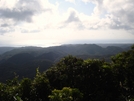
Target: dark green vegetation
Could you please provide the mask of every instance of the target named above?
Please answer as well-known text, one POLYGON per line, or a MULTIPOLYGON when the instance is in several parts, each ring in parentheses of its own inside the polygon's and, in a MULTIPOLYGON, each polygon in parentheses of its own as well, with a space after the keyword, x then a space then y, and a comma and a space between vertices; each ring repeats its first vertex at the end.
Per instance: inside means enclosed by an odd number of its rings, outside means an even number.
POLYGON ((111 47, 109 44, 109 46, 105 44, 96 45, 94 44, 82 44, 80 45, 66 45, 51 47, 46 48, 36 47, 25 47, 19 48, 5 47, 1 47, 0 49, 0 53, 1 51, 6 52, 0 55, 0 82, 4 82, 9 79, 11 79, 14 77, 14 73, 15 73, 20 76, 19 77, 20 79, 24 77, 33 78, 36 72, 35 71, 36 68, 39 67, 41 72, 45 71, 46 70, 54 64, 58 62, 59 60, 65 56, 70 55, 72 55, 78 58, 86 59, 90 58, 91 59, 102 59, 106 61, 110 61, 110 57, 120 52, 130 49, 131 44, 127 44, 115 45, 115 46, 111 44, 111 47))
POLYGON ((28 78, 24 78, 20 80, 18 80, 17 76, 13 79, 8 81, 5 83, 0 83, 0 101, 134 101, 134 44, 131 49, 123 52, 121 52, 111 58, 111 62, 106 62, 105 60, 93 59, 87 59, 85 60, 69 55, 63 58, 53 66, 42 73, 39 72, 39 69, 36 70, 36 74, 34 78, 32 79, 28 78))

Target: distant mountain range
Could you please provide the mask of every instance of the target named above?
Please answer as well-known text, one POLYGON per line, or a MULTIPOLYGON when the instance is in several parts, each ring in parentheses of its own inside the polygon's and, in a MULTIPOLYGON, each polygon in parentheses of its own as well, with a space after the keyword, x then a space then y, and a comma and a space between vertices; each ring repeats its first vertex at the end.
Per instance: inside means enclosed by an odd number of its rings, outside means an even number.
POLYGON ((70 44, 71 45, 65 45, 50 47, 46 48, 38 47, 0 47, 0 81, 3 82, 14 77, 14 73, 16 73, 20 78, 25 77, 30 77, 30 78, 34 77, 36 70, 36 68, 40 67, 39 68, 41 72, 44 71, 50 67, 55 63, 65 56, 70 55, 71 55, 84 59, 90 58, 105 59, 106 61, 110 61, 110 58, 111 56, 123 51, 129 50, 132 44, 110 44, 98 44, 100 45, 92 44, 78 44, 74 45, 70 44))

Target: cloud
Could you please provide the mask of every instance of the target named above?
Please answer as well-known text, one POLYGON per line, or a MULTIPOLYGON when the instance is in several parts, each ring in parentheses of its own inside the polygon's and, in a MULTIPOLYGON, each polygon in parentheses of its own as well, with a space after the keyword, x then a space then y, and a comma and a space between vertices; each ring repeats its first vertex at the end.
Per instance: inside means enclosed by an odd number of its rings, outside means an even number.
POLYGON ((21 33, 29 33, 29 31, 25 29, 21 29, 21 33))
POLYGON ((100 22, 101 20, 101 16, 104 16, 105 17, 105 21, 103 20, 105 23, 108 18, 110 20, 110 24, 108 21, 107 26, 107 27, 111 29, 119 29, 130 30, 134 28, 134 8, 133 10, 134 5, 133 2, 134 4, 133 0, 112 0, 114 1, 108 0, 81 0, 86 3, 91 2, 95 4, 97 6, 94 9, 93 15, 99 16, 100 18, 100 22))
POLYGON ((66 19, 66 23, 77 22, 79 22, 80 21, 78 17, 74 11, 72 11, 69 16, 67 20, 66 19))
POLYGON ((108 2, 105 3, 105 6, 107 10, 108 10, 112 17, 113 18, 111 18, 116 25, 120 27, 117 28, 121 28, 126 30, 130 30, 134 28, 134 11, 133 6, 134 8, 133 1, 131 0, 127 0, 123 1, 119 0, 120 1, 115 1, 111 3, 109 1, 110 5, 108 6, 106 6, 108 2), (114 9, 111 9, 112 8, 114 9))
POLYGON ((16 29, 9 27, 0 27, 0 35, 2 35, 8 32, 8 33, 16 31, 14 30, 16 29))
POLYGON ((21 33, 39 33, 41 31, 37 29, 38 30, 33 29, 35 30, 31 30, 21 29, 21 33))
MULTIPOLYGON (((114 1, 106 0, 64 0, 59 2, 50 3, 50 1, 48 0, 1 0, 0 3, 0 39, 1 43, 3 39, 7 45, 7 41, 13 45, 15 44, 20 45, 28 45, 32 44, 44 46, 42 44, 49 45, 53 43, 62 43, 66 42, 70 40, 83 40, 106 39, 134 39, 134 11, 133 6, 134 8, 133 0, 112 0, 114 1), (82 1, 86 3, 94 3, 90 5, 94 7, 92 14, 91 12, 91 15, 87 15, 83 12, 82 14, 80 6, 81 7, 85 8, 85 4, 80 1, 82 1), (75 2, 75 6, 74 4, 66 3, 69 2, 75 2)), ((88 12, 88 9, 83 9, 88 12)))
POLYGON ((47 18, 51 17, 49 15, 54 13, 55 6, 49 3, 48 0, 11 0, 13 1, 5 0, 1 0, 0 3, 0 27, 8 27, 4 29, 2 28, 0 28, 2 34, 4 34, 10 31, 9 29, 11 28, 11 27, 20 32, 24 33, 28 32, 25 30, 31 30, 33 32, 40 32, 34 29, 41 26, 42 28, 46 23, 45 21, 47 16, 47 18), (40 18, 40 14, 42 17, 43 18, 40 18), (40 24, 43 22, 43 25, 40 24), (44 16, 42 16, 43 14, 44 16), (30 23, 32 24, 29 24, 30 23))
POLYGON ((75 3, 75 0, 64 0, 71 3, 75 3))
MULTIPOLYGON (((133 0, 124 0, 126 1, 118 0, 111 1, 109 0, 82 0, 83 2, 88 3, 88 2, 93 3, 96 5, 93 11, 92 15, 88 16, 82 13, 79 13, 76 9, 72 8, 73 9, 68 8, 67 12, 64 13, 66 14, 59 14, 59 11, 56 9, 58 8, 57 4, 52 4, 47 0, 13 0, 13 2, 11 2, 8 0, 1 0, 0 11, 0 17, 1 21, 3 19, 3 23, 1 22, 1 27, 4 27, 4 23, 5 24, 12 26, 16 25, 20 26, 20 22, 22 27, 22 25, 25 25, 25 27, 28 21, 28 23, 30 22, 38 27, 47 28, 63 28, 67 27, 71 28, 72 25, 72 29, 76 25, 78 29, 81 28, 85 28, 90 30, 93 29, 107 28, 112 29, 119 29, 130 30, 134 28, 134 17, 133 0), (12 19, 13 21, 8 22, 10 21, 7 20, 12 19), (65 23, 64 24, 64 25, 61 24, 65 23)), ((73 2, 77 2, 74 0, 66 0, 64 1, 73 2)))
POLYGON ((2 23, 0 27, 8 27, 9 25, 5 23, 3 25, 2 23))
POLYGON ((2 35, 7 32, 9 31, 2 29, 0 29, 0 35, 2 35))
POLYGON ((30 33, 36 33, 40 32, 40 30, 31 30, 30 33))
POLYGON ((74 9, 70 7, 66 13, 62 16, 64 18, 60 21, 61 22, 57 24, 59 24, 58 27, 59 29, 68 28, 70 29, 71 28, 75 30, 80 30, 84 29, 83 23, 82 23, 78 12, 74 9))
POLYGON ((37 13, 39 9, 40 12, 40 6, 39 2, 36 1, 38 0, 21 0, 17 1, 17 0, 16 1, 14 0, 14 4, 10 5, 7 3, 11 2, 6 0, 2 2, 4 3, 3 4, 0 8, 0 17, 3 19, 12 19, 16 21, 22 21, 31 22, 32 20, 32 16, 36 13, 37 13))
POLYGON ((26 11, 14 9, 13 10, 7 9, 0 9, 0 14, 1 18, 9 19, 10 18, 17 21, 24 21, 31 22, 32 21, 31 17, 33 16, 34 12, 32 11, 26 11))
POLYGON ((35 14, 39 14, 43 12, 52 12, 51 8, 47 8, 43 7, 41 3, 43 3, 39 0, 14 0, 14 4, 10 5, 9 2, 10 1, 5 0, 5 1, 3 0, 3 5, 0 5, 0 17, 3 19, 13 19, 15 21, 21 21, 32 22, 32 18, 35 14))

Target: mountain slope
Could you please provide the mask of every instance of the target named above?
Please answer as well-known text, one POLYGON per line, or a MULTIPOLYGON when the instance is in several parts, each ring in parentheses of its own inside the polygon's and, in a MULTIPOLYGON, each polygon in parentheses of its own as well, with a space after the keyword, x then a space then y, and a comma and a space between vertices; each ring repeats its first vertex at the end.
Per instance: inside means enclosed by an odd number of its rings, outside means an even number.
POLYGON ((3 54, 4 53, 12 50, 16 48, 14 47, 0 47, 0 54, 3 54))
POLYGON ((36 67, 37 69, 39 67, 41 72, 45 71, 47 69, 57 62, 63 57, 69 55, 73 55, 80 58, 85 59, 89 58, 94 59, 103 59, 107 61, 110 61, 110 58, 111 56, 128 49, 129 47, 122 48, 120 47, 114 46, 102 47, 98 45, 94 44, 80 44, 76 45, 64 45, 52 47, 45 48, 37 47, 27 47, 17 48, 10 51, 6 52, 0 56, 0 81, 4 81, 3 82, 8 79, 12 79, 14 76, 14 71, 20 78, 25 77, 30 77, 30 78, 34 77, 36 71, 36 67))

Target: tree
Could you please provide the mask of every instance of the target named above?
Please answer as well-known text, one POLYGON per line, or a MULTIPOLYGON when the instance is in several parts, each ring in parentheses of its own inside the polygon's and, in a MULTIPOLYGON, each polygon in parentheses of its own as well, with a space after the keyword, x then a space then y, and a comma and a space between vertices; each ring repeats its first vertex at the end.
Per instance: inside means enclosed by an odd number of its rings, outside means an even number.
POLYGON ((10 80, 5 84, 0 83, 0 101, 12 101, 16 100, 14 99, 16 95, 20 95, 18 94, 19 90, 18 87, 19 89, 19 82, 17 77, 16 77, 12 80, 10 80))
POLYGON ((26 101, 30 101, 31 97, 31 93, 32 89, 31 86, 32 88, 32 80, 28 78, 23 78, 20 83, 19 90, 19 94, 22 100, 26 101))
POLYGON ((107 63, 105 61, 94 59, 83 60, 72 56, 67 56, 62 59, 53 67, 47 70, 46 73, 48 79, 53 90, 54 89, 61 89, 64 87, 78 88, 83 94, 83 100, 87 100, 91 99, 93 101, 99 100, 102 101, 109 99, 109 101, 111 101, 116 100, 116 99, 118 96, 118 90, 116 85, 117 85, 114 79, 115 79, 113 74, 112 73, 112 67, 107 63), (114 96, 116 97, 113 97, 114 96))
POLYGON ((32 83, 32 86, 31 97, 32 95, 31 100, 34 101, 41 101, 39 100, 44 101, 48 101, 48 96, 51 92, 51 89, 49 84, 49 80, 47 78, 45 74, 41 74, 37 68, 35 79, 34 77, 34 79, 32 83))
POLYGON ((134 98, 133 93, 134 95, 134 44, 131 49, 127 51, 120 53, 115 56, 112 57, 112 63, 113 61, 112 65, 114 70, 114 73, 117 79, 118 83, 118 84, 120 87, 121 94, 122 98, 127 99, 134 98))
POLYGON ((53 89, 55 88, 58 89, 62 89, 64 87, 70 87, 74 88, 76 84, 75 79, 76 81, 76 75, 79 75, 81 71, 81 69, 80 69, 82 66, 83 60, 69 55, 70 56, 67 56, 62 59, 55 65, 51 68, 49 69, 45 72, 47 77, 49 80, 50 84, 53 89))
POLYGON ((65 87, 61 90, 53 89, 55 90, 53 90, 51 95, 49 95, 49 97, 50 101, 78 101, 82 99, 83 95, 79 90, 75 88, 65 87))

